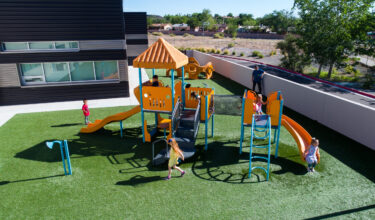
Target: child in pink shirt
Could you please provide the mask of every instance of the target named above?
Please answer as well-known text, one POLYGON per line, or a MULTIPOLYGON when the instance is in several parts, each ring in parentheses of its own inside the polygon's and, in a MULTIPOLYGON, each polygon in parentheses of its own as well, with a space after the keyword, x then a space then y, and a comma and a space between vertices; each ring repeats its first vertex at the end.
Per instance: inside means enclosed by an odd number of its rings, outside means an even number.
POLYGON ((87 99, 83 99, 83 103, 84 103, 82 107, 82 109, 85 119, 85 125, 88 125, 90 123, 89 120, 90 111, 89 110, 88 106, 87 102, 88 103, 87 99))

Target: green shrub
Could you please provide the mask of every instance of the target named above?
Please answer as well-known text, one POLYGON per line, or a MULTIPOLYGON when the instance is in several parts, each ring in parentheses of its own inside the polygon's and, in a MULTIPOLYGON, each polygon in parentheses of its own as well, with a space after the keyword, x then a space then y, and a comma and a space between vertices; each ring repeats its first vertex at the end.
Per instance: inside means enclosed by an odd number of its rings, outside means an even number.
POLYGON ((173 33, 169 34, 170 37, 174 37, 177 36, 173 33))
POLYGON ((235 50, 234 52, 233 50, 232 55, 234 55, 235 57, 236 54, 235 50))
POLYGON ((186 33, 182 36, 185 37, 193 37, 195 36, 188 33, 186 33))
POLYGON ((163 36, 163 33, 161 32, 152 32, 152 35, 157 36, 163 36))
POLYGON ((216 54, 221 54, 221 50, 219 49, 217 49, 216 52, 216 54))
POLYGON ((213 35, 214 40, 215 39, 220 39, 224 38, 224 33, 220 32, 216 33, 213 35))
POLYGON ((272 50, 269 55, 269 56, 273 56, 277 54, 277 51, 276 50, 272 50))
POLYGON ((371 74, 367 74, 366 77, 366 79, 362 86, 364 90, 365 89, 371 89, 373 88, 375 84, 375 80, 373 76, 371 74))
POLYGON ((240 56, 244 56, 245 55, 243 51, 242 53, 241 51, 240 56))
POLYGON ((215 53, 216 51, 213 47, 211 50, 210 48, 210 53, 215 53))
POLYGON ((257 57, 260 55, 258 54, 262 54, 258 51, 253 51, 252 53, 252 57, 257 57))
POLYGON ((208 51, 204 48, 200 48, 200 51, 204 53, 206 53, 208 51))
POLYGON ((229 43, 228 45, 228 48, 231 48, 235 46, 235 43, 231 42, 233 43, 229 43))
POLYGON ((225 55, 229 55, 229 51, 228 50, 224 50, 223 54, 225 55))
POLYGON ((192 48, 188 47, 184 49, 187 50, 185 51, 192 50, 192 48))
POLYGON ((264 58, 264 55, 261 53, 259 53, 257 57, 260 59, 264 58))

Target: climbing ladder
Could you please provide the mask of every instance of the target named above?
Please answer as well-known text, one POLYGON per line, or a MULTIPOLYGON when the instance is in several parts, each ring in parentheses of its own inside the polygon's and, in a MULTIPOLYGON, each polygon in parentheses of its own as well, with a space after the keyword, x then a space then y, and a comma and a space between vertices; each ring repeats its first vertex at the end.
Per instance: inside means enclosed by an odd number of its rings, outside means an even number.
POLYGON ((248 176, 250 179, 253 168, 254 169, 261 169, 265 171, 267 176, 266 179, 268 182, 269 178, 270 159, 271 149, 271 117, 268 115, 259 115, 253 114, 252 117, 251 133, 250 142, 250 146, 249 167, 249 171, 248 176), (268 153, 267 151, 268 156, 267 157, 259 156, 253 156, 253 148, 258 148, 267 149, 268 153), (267 169, 263 167, 258 166, 254 167, 252 167, 252 160, 254 159, 261 159, 266 161, 267 163, 267 169), (255 145, 254 143, 254 139, 257 140, 267 140, 268 138, 268 144, 266 145, 255 145), (259 136, 254 132, 264 133, 264 136, 259 136))

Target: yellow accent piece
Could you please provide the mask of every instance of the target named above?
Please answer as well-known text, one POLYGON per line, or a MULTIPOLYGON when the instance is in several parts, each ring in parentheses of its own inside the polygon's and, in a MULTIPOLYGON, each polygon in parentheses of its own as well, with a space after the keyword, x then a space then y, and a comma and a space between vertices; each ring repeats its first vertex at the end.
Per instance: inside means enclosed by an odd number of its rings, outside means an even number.
MULTIPOLYGON (((310 145, 312 137, 311 136, 303 127, 296 122, 290 118, 284 115, 282 115, 282 124, 289 132, 293 137, 297 144, 299 150, 300 156, 302 161, 306 161, 304 155, 305 151, 310 145)), ((319 163, 320 159, 320 156, 317 151, 316 155, 319 163)))
POLYGON ((137 113, 139 113, 141 110, 140 106, 137 106, 132 109, 128 111, 115 114, 107 117, 102 120, 97 120, 93 123, 88 124, 88 126, 83 128, 81 128, 80 133, 92 133, 96 131, 105 126, 105 125, 110 123, 113 122, 121 121, 126 119, 137 113))
POLYGON ((147 124, 147 120, 144 120, 144 132, 145 142, 151 142, 151 136, 149 132, 148 133, 147 124))
MULTIPOLYGON (((190 79, 198 79, 199 74, 201 73, 205 73, 206 77, 206 79, 210 79, 212 76, 214 71, 215 71, 211 62, 208 62, 206 65, 202 66, 201 67, 197 60, 193 57, 189 57, 189 62, 188 64, 184 66, 185 70, 185 77, 187 73, 188 74, 190 79)), ((182 68, 180 68, 176 70, 177 72, 177 76, 180 77, 182 76, 182 68)), ((166 76, 170 76, 170 73, 171 69, 168 69, 166 72, 166 76)))
MULTIPOLYGON (((211 91, 207 96, 208 108, 208 114, 207 118, 209 119, 211 116, 213 112, 214 102, 214 91, 212 88, 211 91)), ((205 107, 206 103, 205 96, 201 96, 201 121, 205 121, 205 115, 206 115, 205 111, 205 107)))
POLYGON ((142 88, 143 98, 142 96, 143 104, 143 109, 146 110, 163 111, 167 112, 171 112, 172 110, 172 92, 171 88, 165 87, 159 87, 145 86, 142 88))
POLYGON ((168 69, 177 69, 187 64, 188 64, 188 57, 182 53, 162 38, 160 38, 145 51, 133 60, 133 67, 139 68, 143 68, 168 69))

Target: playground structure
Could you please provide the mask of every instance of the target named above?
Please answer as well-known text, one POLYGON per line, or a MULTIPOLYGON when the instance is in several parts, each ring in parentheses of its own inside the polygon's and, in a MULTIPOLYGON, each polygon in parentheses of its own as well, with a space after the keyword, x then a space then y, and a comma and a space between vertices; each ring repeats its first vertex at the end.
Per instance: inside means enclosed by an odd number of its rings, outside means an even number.
POLYGON ((175 138, 184 154, 185 159, 195 155, 195 143, 201 121, 205 123, 205 150, 208 151, 208 124, 211 119, 211 136, 214 136, 214 114, 229 115, 241 115, 241 132, 239 153, 241 154, 244 137, 244 127, 251 127, 251 133, 249 167, 249 178, 253 169, 260 168, 266 172, 268 181, 269 173, 271 144, 275 142, 275 157, 278 157, 279 138, 282 124, 289 131, 297 143, 301 158, 304 162, 304 153, 311 141, 311 136, 303 127, 288 117, 282 114, 283 106, 283 98, 280 92, 274 92, 268 95, 267 102, 266 114, 260 118, 254 113, 254 105, 256 98, 256 93, 245 90, 244 96, 216 95, 213 88, 185 87, 185 67, 188 63, 188 57, 161 38, 133 60, 133 66, 139 68, 139 86, 134 89, 134 93, 140 104, 129 111, 109 116, 102 120, 97 120, 81 130, 82 134, 94 132, 111 122, 120 122, 121 134, 122 136, 122 121, 141 111, 143 142, 152 142, 152 138, 159 130, 164 130, 164 139, 154 142, 152 147, 153 165, 163 164, 170 157, 166 138, 175 138), (171 73, 171 86, 164 86, 162 82, 156 87, 149 81, 142 83, 141 67, 151 69, 154 77, 156 68, 169 69, 171 73), (152 131, 148 131, 148 123, 144 117, 144 113, 152 113, 155 117, 155 127, 152 131), (252 156, 252 148, 267 148, 268 157, 252 156), (255 158, 267 160, 267 169, 260 167, 252 167, 252 162, 255 158), (155 144, 162 141, 166 142, 166 148, 155 155, 155 144), (268 146, 254 145, 253 138, 257 139, 268 140, 268 146), (181 70, 181 80, 175 82, 174 77, 175 70, 181 70), (257 136, 258 132, 265 132, 264 136, 257 136), (164 118, 159 114, 167 114, 169 118, 164 118), (272 129, 274 130, 272 143, 272 129), (165 134, 168 129, 168 136, 165 134))
MULTIPOLYGON (((211 62, 209 62, 203 66, 200 66, 200 65, 197 60, 193 57, 189 57, 189 62, 188 64, 184 66, 185 74, 187 73, 188 73, 189 77, 189 79, 198 79, 198 77, 200 73, 204 73, 206 79, 211 79, 212 75, 213 77, 213 72, 215 71, 211 62)), ((182 68, 179 68, 175 71, 177 71, 177 76, 180 77, 182 76, 182 68)), ((170 76, 171 69, 167 69, 166 74, 168 76, 170 76)), ((186 77, 185 75, 183 76, 186 77)))

